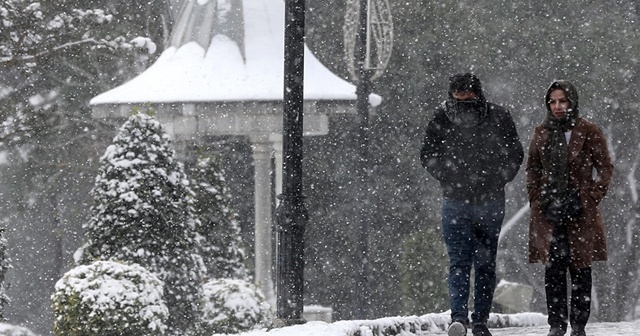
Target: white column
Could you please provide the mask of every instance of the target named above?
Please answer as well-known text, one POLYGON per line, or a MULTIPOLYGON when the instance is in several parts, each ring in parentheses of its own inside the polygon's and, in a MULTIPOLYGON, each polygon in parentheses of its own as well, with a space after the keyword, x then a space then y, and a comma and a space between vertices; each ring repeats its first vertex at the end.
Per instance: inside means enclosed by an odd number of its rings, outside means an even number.
MULTIPOLYGON (((274 154, 275 162, 275 194, 279 196, 282 192, 283 175, 282 171, 283 161, 283 147, 282 141, 283 137, 282 134, 270 134, 269 138, 273 145, 274 154)), ((279 200, 276 200, 276 205, 279 204, 279 200)))
POLYGON ((254 172, 255 227, 255 283, 263 292, 268 303, 275 307, 276 302, 274 284, 272 278, 273 271, 272 242, 272 207, 271 162, 272 145, 267 136, 251 136, 255 174, 254 172))

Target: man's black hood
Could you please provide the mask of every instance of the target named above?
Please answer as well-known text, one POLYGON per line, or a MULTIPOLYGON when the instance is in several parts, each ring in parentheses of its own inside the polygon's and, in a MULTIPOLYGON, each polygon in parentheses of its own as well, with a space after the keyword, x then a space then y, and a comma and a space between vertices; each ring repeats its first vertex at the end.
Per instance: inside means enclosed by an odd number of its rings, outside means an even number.
POLYGON ((487 111, 487 106, 485 98, 482 91, 482 86, 480 80, 474 75, 469 72, 464 74, 458 74, 450 77, 450 84, 448 93, 449 97, 444 106, 446 114, 450 121, 464 128, 472 127, 478 125, 486 117, 487 111), (475 93, 476 98, 471 100, 461 101, 454 99, 453 92, 469 91, 475 93))
POLYGON ((467 91, 474 92, 480 100, 485 101, 482 89, 482 85, 478 77, 473 74, 469 73, 463 74, 457 74, 449 78, 450 82, 448 94, 449 98, 454 100, 453 93, 459 91, 467 91))

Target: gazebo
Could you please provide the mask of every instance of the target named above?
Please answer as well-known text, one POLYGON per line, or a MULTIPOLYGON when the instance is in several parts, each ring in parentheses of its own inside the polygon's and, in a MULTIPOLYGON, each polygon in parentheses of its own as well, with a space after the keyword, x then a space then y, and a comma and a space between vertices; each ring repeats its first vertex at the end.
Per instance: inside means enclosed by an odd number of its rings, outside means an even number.
MULTIPOLYGON (((176 141, 190 140, 213 135, 244 135, 249 137, 252 147, 255 170, 255 279, 270 303, 276 302, 272 277, 272 212, 271 157, 274 153, 276 164, 276 194, 281 193, 282 177, 283 70, 284 48, 284 0, 185 0, 175 24, 168 47, 151 67, 125 84, 97 96, 90 101, 94 118, 127 118, 133 106, 149 104, 156 110, 157 116, 176 141)), ((328 115, 335 113, 355 113, 355 86, 336 76, 316 59, 309 49, 305 47, 304 120, 304 135, 322 135, 328 133, 328 115)), ((370 95, 370 101, 374 106, 380 102, 380 96, 370 95)))

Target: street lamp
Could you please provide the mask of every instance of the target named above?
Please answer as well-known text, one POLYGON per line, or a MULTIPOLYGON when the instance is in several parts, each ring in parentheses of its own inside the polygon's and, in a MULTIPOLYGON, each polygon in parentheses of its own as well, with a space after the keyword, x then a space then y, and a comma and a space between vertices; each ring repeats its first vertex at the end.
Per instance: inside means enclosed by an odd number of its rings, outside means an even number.
POLYGON ((358 267, 356 278, 356 287, 355 318, 366 319, 370 317, 370 290, 368 278, 369 263, 368 256, 368 226, 371 221, 370 213, 369 184, 369 97, 371 93, 371 82, 382 74, 391 56, 393 36, 393 27, 388 0, 354 0, 347 3, 347 8, 345 20, 345 50, 349 61, 347 65, 352 77, 357 83, 356 91, 357 99, 357 126, 356 142, 358 146, 358 156, 356 167, 359 184, 356 197, 359 201, 358 218, 354 221, 356 225, 356 233, 359 238, 356 250, 356 263, 358 267))
POLYGON ((308 216, 304 203, 302 191, 303 121, 304 42, 305 16, 305 0, 286 0, 285 5, 284 80, 283 143, 283 170, 282 193, 279 197, 280 202, 276 210, 277 238, 277 277, 276 281, 277 311, 277 324, 288 325, 303 323, 303 283, 304 261, 304 234, 308 216))

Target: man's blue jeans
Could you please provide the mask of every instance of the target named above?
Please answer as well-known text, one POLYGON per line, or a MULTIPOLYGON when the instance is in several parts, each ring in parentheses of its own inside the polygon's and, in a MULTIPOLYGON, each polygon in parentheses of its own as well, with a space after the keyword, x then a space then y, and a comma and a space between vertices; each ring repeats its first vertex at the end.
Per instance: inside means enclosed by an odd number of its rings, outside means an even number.
POLYGON ((469 324, 468 313, 468 308, 471 268, 475 268, 474 311, 471 317, 473 324, 483 324, 487 322, 492 304, 496 281, 496 258, 498 239, 504 217, 505 203, 504 199, 494 200, 484 204, 472 204, 462 201, 444 198, 442 209, 442 221, 444 240, 447 247, 450 263, 449 276, 448 280, 452 321, 459 321, 467 325, 469 324))

